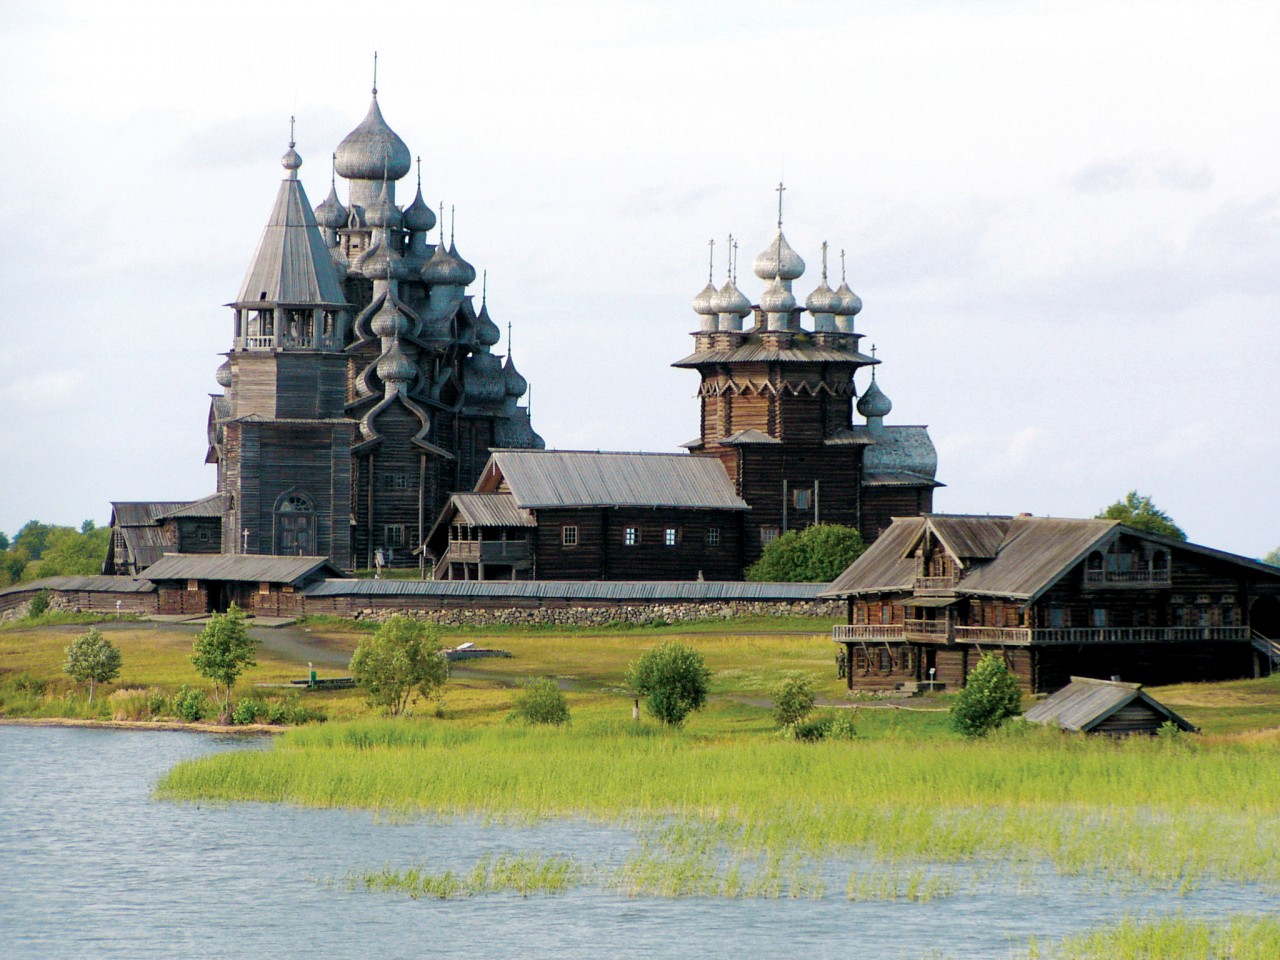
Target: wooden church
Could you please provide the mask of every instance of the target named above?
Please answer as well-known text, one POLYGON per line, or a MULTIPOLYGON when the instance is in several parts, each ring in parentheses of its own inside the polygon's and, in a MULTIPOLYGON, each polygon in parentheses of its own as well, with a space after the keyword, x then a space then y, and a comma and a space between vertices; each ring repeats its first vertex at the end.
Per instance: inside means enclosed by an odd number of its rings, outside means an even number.
POLYGON ((336 147, 329 195, 313 209, 297 173, 303 163, 292 139, 281 161, 286 174, 238 293, 232 303, 232 337, 209 409, 207 461, 217 467, 217 493, 194 503, 130 504, 109 555, 106 571, 140 572, 162 552, 187 552, 174 510, 221 511, 216 536, 197 541, 200 553, 326 557, 343 569, 412 565, 463 578, 680 579, 698 576, 736 580, 775 536, 822 522, 856 526, 871 541, 896 517, 930 511, 937 456, 925 427, 885 425, 892 405, 875 380, 876 357, 861 352, 854 322, 863 305, 844 280, 834 291, 827 283, 825 243, 821 281, 801 306, 791 290, 806 266, 783 234, 780 198, 777 236, 753 263, 763 287, 756 305, 738 289, 732 241, 726 280, 718 289, 710 281, 692 303, 700 322, 693 353, 674 364, 699 373, 700 434, 683 453, 637 460, 635 454, 586 454, 520 462, 577 474, 564 482, 589 496, 506 510, 499 528, 476 500, 450 500, 452 494, 492 493, 494 452, 543 450, 521 399, 529 387, 510 357, 493 352, 502 338, 482 296, 478 308, 469 289, 478 276, 423 198, 420 169, 412 201, 397 205, 397 186, 412 172, 410 150, 383 118, 375 88, 366 118, 336 147), (525 548, 475 547, 487 537, 541 544, 540 562, 481 563, 478 557, 525 548), (720 463, 725 481, 712 497, 700 499, 707 458, 720 463), (611 488, 608 477, 646 476, 646 494, 611 488), (595 511, 570 522, 556 513, 555 530, 537 530, 557 510, 595 511), (860 395, 855 379, 864 367, 871 372, 860 395), (638 517, 636 510, 666 511, 660 519, 638 517))

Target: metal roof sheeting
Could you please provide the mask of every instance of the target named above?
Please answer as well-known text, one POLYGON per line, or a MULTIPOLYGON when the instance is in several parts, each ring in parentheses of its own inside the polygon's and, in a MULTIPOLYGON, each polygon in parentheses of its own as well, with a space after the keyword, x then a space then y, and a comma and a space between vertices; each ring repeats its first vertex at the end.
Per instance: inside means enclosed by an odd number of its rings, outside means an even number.
POLYGON ((228 494, 213 494, 167 512, 163 515, 164 519, 177 517, 196 518, 221 518, 227 509, 229 498, 228 494))
POLYGON ((615 601, 759 600, 763 601, 818 600, 826 584, 695 581, 447 581, 342 579, 321 581, 306 587, 306 596, 367 596, 470 597, 480 599, 550 599, 615 601))
POLYGON ((994 557, 1008 529, 1010 517, 933 516, 928 519, 927 525, 955 558, 962 560, 973 559, 989 559, 994 557))
POLYGON ((501 451, 492 453, 490 464, 500 472, 520 508, 528 509, 563 507, 608 507, 612 506, 698 508, 748 510, 748 505, 736 495, 725 469, 718 459, 680 454, 617 453, 549 451, 501 451))
POLYGON ((153 581, 170 580, 199 580, 294 583, 314 573, 321 573, 328 576, 341 576, 343 572, 324 557, 292 557, 246 554, 180 554, 168 553, 144 571, 145 577, 153 581))
POLYGON ((1 595, 44 589, 60 591, 79 591, 113 593, 146 593, 155 591, 155 584, 148 580, 122 576, 94 575, 66 575, 46 578, 24 583, 15 584, 0 590, 1 595))
POLYGON ((174 511, 191 505, 193 501, 187 501, 133 502, 111 502, 114 518, 114 526, 146 526, 156 524, 160 518, 174 511))
POLYGON ((784 362, 809 363, 838 362, 864 364, 876 364, 875 359, 852 350, 843 350, 817 346, 812 343, 796 339, 789 348, 781 349, 766 345, 758 340, 749 339, 736 348, 696 352, 674 363, 673 367, 694 367, 707 364, 757 362, 784 362))
POLYGON ((1141 702, 1185 730, 1195 730, 1194 726, 1144 692, 1139 684, 1072 677, 1070 684, 1028 710, 1024 718, 1030 722, 1050 725, 1077 732, 1088 732, 1121 709, 1135 702, 1141 702))
POLYGON ((914 558, 905 555, 924 529, 925 520, 921 517, 894 518, 889 528, 882 533, 866 551, 831 584, 825 596, 840 596, 860 592, 912 590, 917 572, 917 564, 914 558))

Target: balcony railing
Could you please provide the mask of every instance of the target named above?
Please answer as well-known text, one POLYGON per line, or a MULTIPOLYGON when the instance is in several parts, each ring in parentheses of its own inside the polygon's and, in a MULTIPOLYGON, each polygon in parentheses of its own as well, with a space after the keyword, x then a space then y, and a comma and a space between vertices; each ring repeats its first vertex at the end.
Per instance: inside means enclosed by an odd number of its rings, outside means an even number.
POLYGON ((914 593, 918 596, 926 596, 949 595, 953 594, 958 580, 953 576, 932 576, 930 577, 917 577, 914 582, 914 593))
POLYGON ((450 541, 443 560, 457 562, 514 563, 527 560, 530 556, 530 545, 523 541, 450 541))
POLYGON ((936 638, 946 638, 950 636, 951 624, 946 620, 909 619, 904 620, 904 629, 906 634, 936 638))
POLYGON ((1038 645, 1155 643, 1201 641, 1222 642, 1250 641, 1250 629, 1242 626, 1064 628, 1038 628, 979 626, 953 626, 946 622, 909 619, 901 625, 841 625, 833 628, 833 641, 922 639, 933 641, 1027 646, 1038 645))
POLYGON ((1086 586, 1138 586, 1142 587, 1169 586, 1171 582, 1169 567, 1159 569, 1131 570, 1086 570, 1084 574, 1084 582, 1086 586))
POLYGON ((837 625, 833 627, 833 640, 841 642, 862 641, 902 640, 904 636, 903 626, 899 624, 856 624, 852 625, 837 625))

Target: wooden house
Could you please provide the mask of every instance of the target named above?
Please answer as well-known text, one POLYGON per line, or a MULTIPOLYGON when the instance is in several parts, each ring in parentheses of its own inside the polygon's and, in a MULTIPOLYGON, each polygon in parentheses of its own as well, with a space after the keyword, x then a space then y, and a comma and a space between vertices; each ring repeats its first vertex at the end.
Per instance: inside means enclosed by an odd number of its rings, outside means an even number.
POLYGON ((207 554, 222 552, 222 522, 226 507, 226 497, 219 493, 193 501, 141 502, 112 502, 111 535, 103 571, 107 575, 136 576, 168 552, 207 554))
POLYGON ((606 453, 526 450, 494 452, 471 493, 451 496, 427 540, 437 579, 640 580, 738 580, 743 560, 743 526, 749 507, 735 492, 725 472, 716 461, 682 454, 606 453))
POLYGON ((1214 549, 1132 529, 1115 520, 929 515, 895 519, 887 531, 832 584, 826 596, 845 598, 848 624, 836 627, 832 638, 844 649, 849 689, 887 689, 932 680, 957 689, 983 653, 1002 655, 1025 690, 1037 692, 1058 690, 1074 675, 1110 676, 1151 684, 1247 677, 1269 673, 1280 657, 1280 568, 1214 549))
POLYGON ((270 616, 292 616, 302 612, 302 592, 307 586, 328 578, 344 578, 344 572, 326 557, 271 557, 241 554, 207 555, 167 554, 147 569, 143 576, 157 588, 159 614, 176 615, 224 612, 233 604, 251 614, 270 616))
POLYGON ((1073 677, 1068 685, 1034 706, 1024 715, 1027 721, 1071 731, 1122 736, 1137 734, 1155 735, 1164 723, 1173 723, 1180 731, 1195 732, 1194 726, 1144 691, 1141 684, 1073 677))

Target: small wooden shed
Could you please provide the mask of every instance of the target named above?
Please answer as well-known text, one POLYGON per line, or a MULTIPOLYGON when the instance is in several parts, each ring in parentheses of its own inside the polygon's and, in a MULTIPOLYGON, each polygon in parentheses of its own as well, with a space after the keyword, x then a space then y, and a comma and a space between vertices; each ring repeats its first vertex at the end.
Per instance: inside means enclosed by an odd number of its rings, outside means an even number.
POLYGON ((1165 722, 1173 722, 1183 731, 1196 732, 1194 726, 1145 692, 1140 684, 1072 676, 1069 684, 1026 712, 1025 720, 1079 732, 1119 735, 1141 734, 1154 735, 1165 722))

